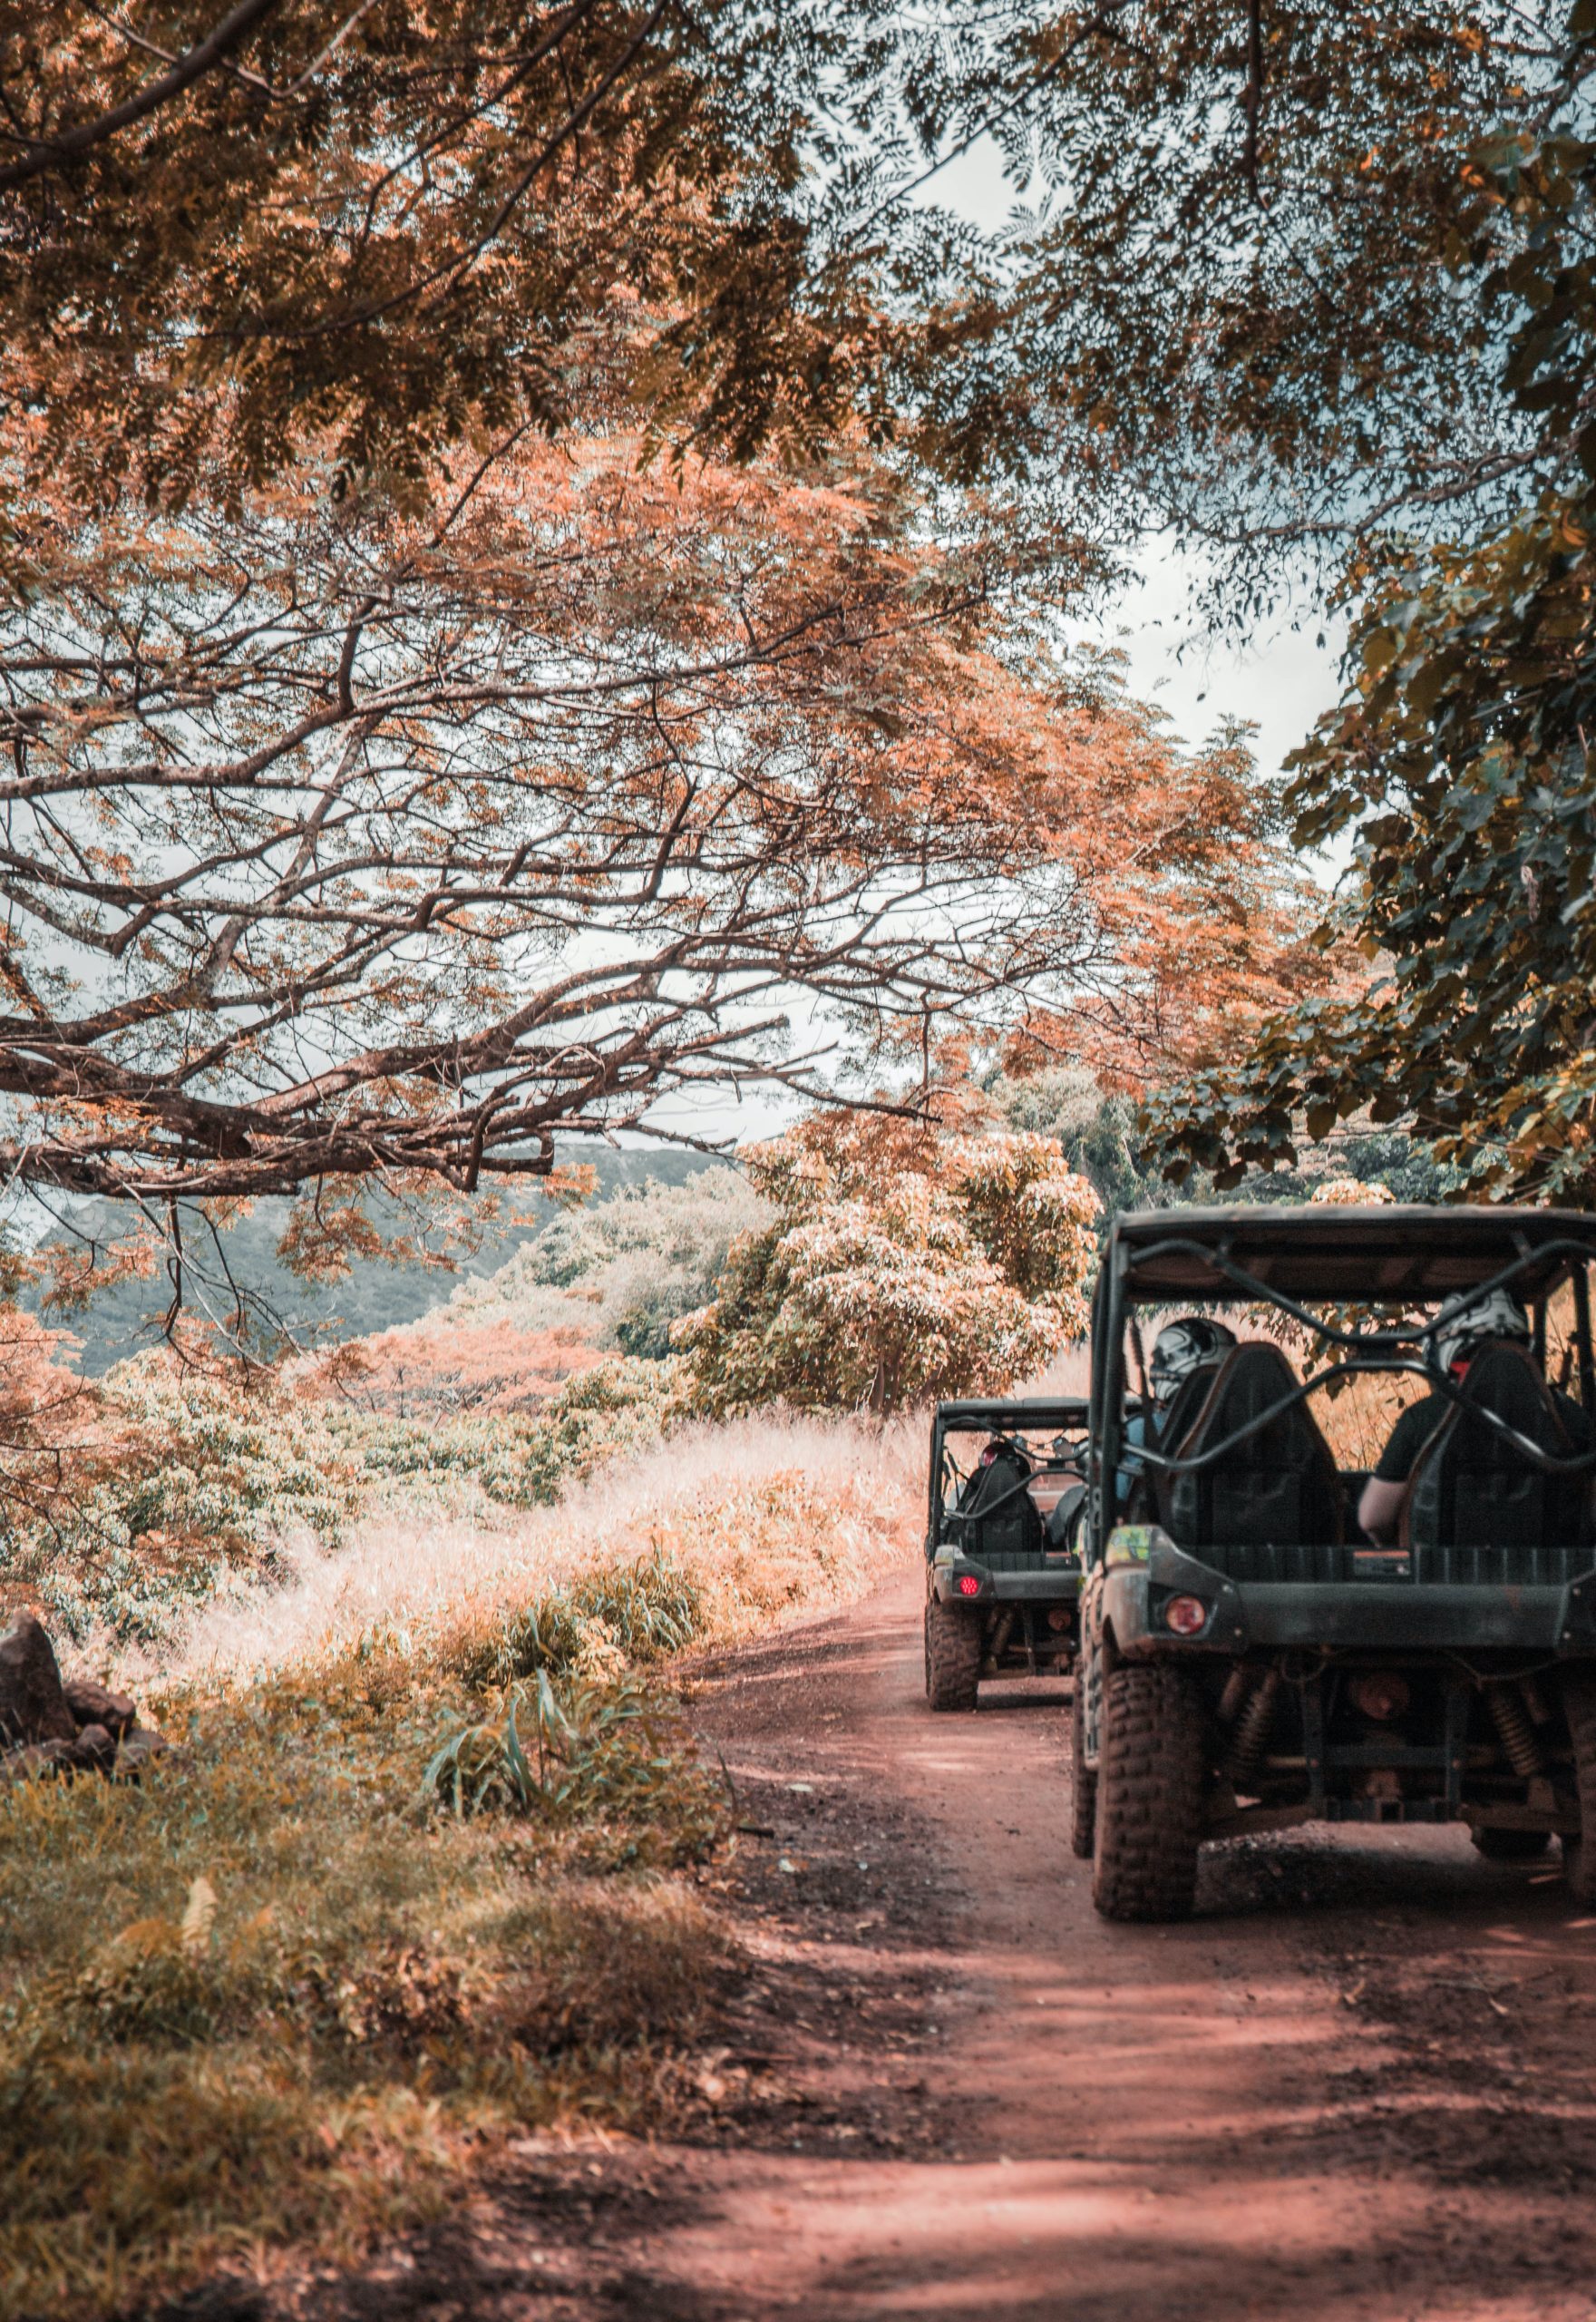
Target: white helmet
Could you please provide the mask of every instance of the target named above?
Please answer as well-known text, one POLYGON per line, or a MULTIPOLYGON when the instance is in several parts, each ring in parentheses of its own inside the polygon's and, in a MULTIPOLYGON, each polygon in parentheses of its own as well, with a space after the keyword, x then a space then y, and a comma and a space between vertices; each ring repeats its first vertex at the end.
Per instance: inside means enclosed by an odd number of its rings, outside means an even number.
POLYGON ((1218 1360, 1225 1349, 1235 1344, 1234 1333, 1224 1324, 1199 1315, 1186 1316, 1162 1328, 1154 1342, 1148 1368, 1150 1388, 1154 1402, 1163 1405, 1171 1400, 1179 1385, 1195 1371, 1218 1360))
POLYGON ((1476 1302, 1445 1309, 1425 1336, 1429 1361, 1435 1369, 1448 1373, 1455 1363, 1467 1359, 1469 1351, 1478 1341, 1508 1339, 1528 1342, 1532 1335, 1529 1321, 1522 1306, 1506 1290, 1499 1288, 1476 1302))

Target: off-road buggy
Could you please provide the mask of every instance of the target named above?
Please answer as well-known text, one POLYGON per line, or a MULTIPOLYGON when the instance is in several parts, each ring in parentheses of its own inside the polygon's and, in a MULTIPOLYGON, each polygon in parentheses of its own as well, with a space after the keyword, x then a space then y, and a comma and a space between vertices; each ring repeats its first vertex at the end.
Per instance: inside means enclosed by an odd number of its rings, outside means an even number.
POLYGON ((1087 1401, 1075 1398, 946 1400, 936 1407, 931 1433, 925 1625, 926 1695, 933 1711, 974 1709, 981 1678, 1068 1668, 1073 1659, 1078 1632, 1079 1530, 1085 1514, 1087 1401))
POLYGON ((1590 1429, 1546 1385, 1547 1364, 1589 1414, 1596 1408, 1589 1296, 1596 1220, 1572 1213, 1513 1209, 1308 1206, 1172 1209, 1122 1217, 1105 1251, 1094 1314, 1090 1486, 1075 1706, 1075 1852, 1093 1856, 1096 1907, 1112 1919, 1172 1919, 1190 1911, 1203 1841, 1309 1821, 1465 1822, 1485 1856, 1529 1859, 1559 1839, 1566 1880, 1581 1907, 1596 1904, 1596 1579, 1590 1429), (1335 1429, 1335 1396, 1373 1397, 1366 1373, 1435 1398, 1390 1545, 1361 1534, 1357 1513, 1367 1470, 1338 1465, 1309 1400, 1335 1429), (1150 1317, 1202 1306, 1223 1310, 1242 1341, 1182 1385, 1144 1447, 1126 1443, 1124 1390, 1150 1317), (1528 1311, 1533 1344, 1502 1340, 1477 1346, 1460 1381, 1438 1366, 1432 1326, 1500 1287, 1528 1311))

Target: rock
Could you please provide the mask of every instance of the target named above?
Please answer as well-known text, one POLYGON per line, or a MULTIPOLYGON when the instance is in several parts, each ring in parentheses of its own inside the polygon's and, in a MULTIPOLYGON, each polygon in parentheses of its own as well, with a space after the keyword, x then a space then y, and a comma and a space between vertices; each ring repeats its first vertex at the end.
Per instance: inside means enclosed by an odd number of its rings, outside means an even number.
POLYGON ((0 1742, 31 1744, 57 1741, 74 1742, 78 1727, 65 1697, 51 1641, 40 1623, 30 1615, 18 1615, 0 1636, 0 1742))
POLYGON ((102 1724, 93 1723, 83 1727, 79 1732, 71 1753, 73 1764, 83 1769, 111 1772, 117 1752, 117 1738, 102 1724))
POLYGON ((122 1738, 115 1754, 114 1771, 119 1777, 135 1780, 154 1758, 166 1751, 168 1746, 163 1736, 157 1732, 135 1724, 122 1738))
POLYGON ((9 1751, 0 1761, 0 1777, 9 1781, 23 1780, 73 1771, 75 1746, 59 1739, 39 1742, 9 1751))
POLYGON ((101 1725, 119 1741, 137 1722, 137 1707, 131 1697, 113 1692, 92 1680, 76 1679, 66 1682, 63 1688, 65 1701, 79 1729, 101 1725))

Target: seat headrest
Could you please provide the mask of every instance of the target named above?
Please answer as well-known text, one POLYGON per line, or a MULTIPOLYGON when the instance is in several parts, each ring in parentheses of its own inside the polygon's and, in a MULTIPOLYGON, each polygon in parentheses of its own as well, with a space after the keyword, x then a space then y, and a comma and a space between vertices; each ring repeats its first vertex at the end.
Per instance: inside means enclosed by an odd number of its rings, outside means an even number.
MULTIPOLYGON (((1229 1351, 1214 1376, 1182 1451, 1204 1449, 1229 1437, 1291 1393, 1299 1382, 1289 1360, 1276 1343, 1262 1340, 1243 1341, 1229 1351)), ((1229 1457, 1245 1464, 1272 1466, 1295 1464, 1306 1456, 1329 1455, 1319 1429, 1304 1402, 1299 1401, 1243 1440, 1229 1457)))
POLYGON ((1573 1448, 1568 1432, 1530 1351, 1520 1342, 1505 1340, 1484 1342, 1472 1356, 1457 1404, 1449 1406, 1414 1463, 1399 1519, 1399 1537, 1417 1549, 1489 1548, 1499 1551, 1577 1545, 1589 1536, 1589 1478, 1543 1469, 1482 1415, 1486 1410, 1541 1451, 1555 1458, 1567 1458, 1573 1448))
MULTIPOLYGON (((1570 1449, 1568 1434, 1530 1351, 1515 1341, 1500 1340, 1484 1342, 1472 1356, 1461 1390, 1465 1413, 1482 1406, 1548 1452, 1566 1454, 1570 1449)), ((1494 1430, 1476 1422, 1468 1431, 1472 1438, 1496 1440, 1509 1455, 1513 1449, 1494 1430)))
POLYGON ((1333 1457, 1312 1415, 1302 1401, 1287 1401, 1299 1383, 1290 1361, 1277 1344, 1262 1340, 1241 1342, 1228 1352, 1208 1386, 1202 1406, 1184 1432, 1169 1439, 1168 1449, 1186 1459, 1229 1443, 1231 1448, 1206 1467, 1158 1477, 1162 1520, 1177 1542, 1200 1552, 1206 1547, 1333 1544, 1342 1537, 1342 1496, 1333 1457))

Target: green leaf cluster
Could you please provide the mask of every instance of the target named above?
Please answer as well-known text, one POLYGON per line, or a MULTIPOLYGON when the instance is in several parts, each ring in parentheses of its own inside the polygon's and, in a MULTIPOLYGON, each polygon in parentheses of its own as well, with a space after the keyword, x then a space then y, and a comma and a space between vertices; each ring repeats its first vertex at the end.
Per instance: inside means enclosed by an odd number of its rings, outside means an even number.
POLYGON ((1232 1184, 1249 1165, 1290 1162, 1304 1127, 1311 1139, 1354 1117, 1410 1125, 1463 1190, 1587 1205, 1596 1197, 1596 566, 1591 547, 1596 522, 1596 138, 1575 133, 1596 54, 1596 10, 1582 1, 1569 19, 1558 97, 1540 121, 1476 143, 1465 174, 1471 198, 1494 206, 1493 263, 1459 262, 1456 294, 1494 335, 1501 390, 1538 446, 1523 503, 1512 520, 1455 541, 1388 541, 1377 567, 1356 576, 1351 690, 1298 756, 1290 795, 1300 844, 1350 847, 1354 870, 1321 941, 1355 940, 1374 966, 1366 991, 1319 1000, 1272 1021, 1242 1069, 1212 1075, 1164 1102, 1157 1117, 1178 1169, 1197 1165, 1232 1184))

